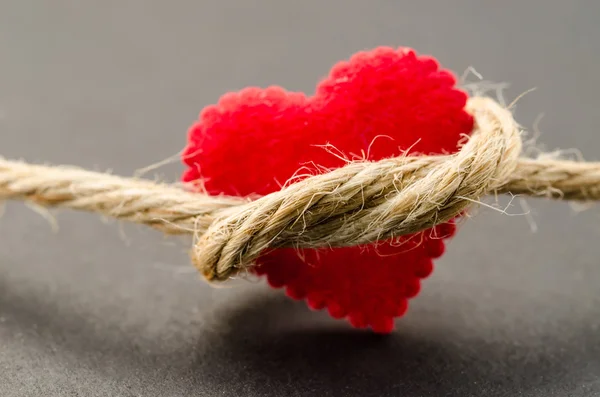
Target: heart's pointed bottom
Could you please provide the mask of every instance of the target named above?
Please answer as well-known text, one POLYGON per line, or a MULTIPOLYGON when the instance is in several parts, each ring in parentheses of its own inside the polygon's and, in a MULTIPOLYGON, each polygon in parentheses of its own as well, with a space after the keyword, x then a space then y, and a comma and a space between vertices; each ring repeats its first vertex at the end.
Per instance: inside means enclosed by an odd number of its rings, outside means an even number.
MULTIPOLYGON (((303 300, 310 309, 315 311, 326 309, 331 317, 348 321, 354 328, 369 328, 378 333, 390 333, 394 328, 394 319, 404 316, 408 307, 408 301, 418 295, 421 288, 421 280, 429 276, 433 269, 432 257, 427 253, 439 251, 439 244, 444 245, 442 239, 422 236, 415 238, 409 236, 403 244, 393 243, 381 243, 376 247, 349 247, 326 250, 304 250, 282 249, 273 251, 261 257, 253 270, 258 275, 265 276, 270 286, 274 288, 284 288, 287 296, 296 300, 303 300)), ((454 232, 453 226, 442 226, 448 232, 454 232)))

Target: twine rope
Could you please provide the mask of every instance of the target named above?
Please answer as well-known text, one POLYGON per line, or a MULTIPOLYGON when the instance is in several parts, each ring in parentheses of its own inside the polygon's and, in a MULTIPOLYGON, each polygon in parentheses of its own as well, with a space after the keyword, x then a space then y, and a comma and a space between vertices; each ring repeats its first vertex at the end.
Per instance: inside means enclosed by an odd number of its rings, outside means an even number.
POLYGON ((362 245, 418 232, 448 221, 462 213, 485 195, 507 193, 565 200, 589 201, 600 200, 600 163, 547 159, 520 158, 522 148, 521 131, 510 112, 489 98, 475 97, 468 100, 467 109, 475 117, 475 130, 459 152, 451 155, 429 156, 404 156, 373 162, 354 162, 330 172, 309 177, 253 201, 243 198, 198 194, 180 187, 134 178, 126 178, 69 167, 50 167, 0 159, 0 200, 22 200, 46 207, 61 207, 93 212, 118 219, 147 225, 169 234, 192 234, 196 237, 191 253, 192 262, 209 281, 223 281, 251 265, 266 250, 285 247, 312 248, 362 245))

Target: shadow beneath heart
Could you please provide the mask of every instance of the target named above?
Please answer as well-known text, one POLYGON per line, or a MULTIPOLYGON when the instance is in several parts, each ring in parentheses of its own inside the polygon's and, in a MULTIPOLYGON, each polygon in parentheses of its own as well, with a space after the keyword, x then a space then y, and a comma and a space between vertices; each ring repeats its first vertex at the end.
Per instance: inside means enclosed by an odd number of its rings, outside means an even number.
MULTIPOLYGON (((545 346, 521 346, 510 340, 489 340, 484 337, 465 337, 458 334, 460 325, 449 322, 436 322, 436 328, 427 327, 427 320, 416 323, 407 318, 401 321, 397 330, 392 335, 377 335, 369 332, 350 329, 344 324, 335 323, 328 326, 310 328, 305 325, 297 329, 297 322, 285 325, 286 318, 302 316, 308 325, 315 313, 307 313, 303 305, 290 301, 279 295, 269 295, 248 302, 222 321, 228 324, 230 332, 217 338, 222 342, 212 345, 218 349, 218 359, 228 361, 225 367, 237 374, 235 381, 223 388, 235 387, 240 393, 247 387, 268 395, 377 396, 392 395, 417 396, 441 395, 448 396, 485 395, 510 395, 529 390, 545 390, 577 387, 580 366, 600 363, 592 351, 585 357, 572 355, 562 342, 545 346)), ((204 365, 205 356, 198 356, 195 365, 210 373, 213 369, 204 365)), ((598 346, 598 335, 581 336, 598 346)))
MULTIPOLYGON (((345 323, 331 320, 323 313, 311 313, 303 304, 286 299, 283 294, 270 291, 250 296, 222 307, 212 323, 193 330, 171 327, 158 330, 159 340, 150 340, 134 327, 129 331, 115 331, 114 323, 97 322, 92 315, 70 311, 60 302, 18 290, 0 277, 0 313, 9 319, 15 332, 34 333, 29 340, 43 350, 51 346, 58 362, 63 355, 76 357, 79 364, 94 368, 113 383, 124 384, 133 391, 149 395, 177 393, 185 395, 221 395, 302 396, 381 396, 390 395, 421 396, 512 395, 528 391, 542 393, 550 387, 565 389, 565 393, 581 384, 580 373, 590 373, 589 365, 600 366, 598 357, 599 336, 574 328, 570 341, 564 342, 560 335, 548 334, 548 340, 536 346, 519 345, 508 339, 496 339, 487 335, 461 335, 461 325, 452 322, 452 314, 439 315, 450 308, 439 307, 425 308, 428 313, 403 319, 394 333, 386 336, 350 329, 345 323), (593 347, 582 353, 580 347, 583 342, 593 347)), ((152 311, 150 307, 144 314, 146 327, 152 320, 152 311)))

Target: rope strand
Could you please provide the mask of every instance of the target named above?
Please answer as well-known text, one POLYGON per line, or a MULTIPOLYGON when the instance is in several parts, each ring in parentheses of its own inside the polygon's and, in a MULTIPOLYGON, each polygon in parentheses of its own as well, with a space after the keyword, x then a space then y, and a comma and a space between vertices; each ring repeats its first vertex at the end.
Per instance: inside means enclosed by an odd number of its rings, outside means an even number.
POLYGON ((519 158, 522 147, 519 127, 510 112, 489 98, 470 98, 467 107, 476 119, 476 130, 458 153, 441 156, 405 156, 374 162, 353 162, 344 167, 304 179, 281 190, 253 201, 247 199, 194 193, 184 188, 133 178, 125 178, 68 167, 50 167, 0 159, 0 200, 16 200, 29 201, 47 207, 60 207, 93 212, 119 219, 147 225, 170 234, 192 234, 197 238, 191 253, 193 263, 208 280, 224 280, 250 265, 265 250, 283 247, 312 248, 360 245, 418 232, 452 219, 486 195, 507 193, 565 200, 592 201, 600 200, 600 163, 559 160, 519 158))

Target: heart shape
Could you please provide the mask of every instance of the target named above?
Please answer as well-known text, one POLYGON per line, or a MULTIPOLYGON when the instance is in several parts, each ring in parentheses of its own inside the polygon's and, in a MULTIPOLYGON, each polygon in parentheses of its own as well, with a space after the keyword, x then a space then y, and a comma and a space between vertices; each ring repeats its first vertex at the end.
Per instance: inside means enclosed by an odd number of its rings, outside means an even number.
MULTIPOLYGON (((456 80, 452 73, 442 69, 434 58, 417 55, 412 49, 381 47, 371 51, 361 52, 334 66, 329 75, 318 84, 315 95, 308 97, 302 93, 292 93, 278 87, 260 88, 252 87, 222 96, 218 103, 204 108, 198 120, 190 129, 183 160, 188 167, 183 176, 185 182, 198 181, 208 193, 244 196, 264 195, 280 189, 284 183, 301 179, 305 176, 343 166, 349 160, 377 160, 407 153, 416 154, 451 153, 457 150, 459 139, 473 129, 473 118, 464 110, 468 95, 455 87, 456 80)), ((277 288, 285 287, 288 295, 296 299, 305 299, 310 307, 316 310, 326 308, 334 319, 346 317, 354 327, 371 327, 375 332, 386 333, 392 331, 394 318, 403 315, 407 308, 408 300, 418 294, 421 280, 432 272, 433 260, 444 253, 444 240, 455 233, 454 221, 423 232, 368 246, 313 250, 279 249, 262 256, 252 270, 257 274, 266 276, 270 285, 277 288)))

